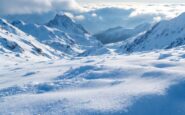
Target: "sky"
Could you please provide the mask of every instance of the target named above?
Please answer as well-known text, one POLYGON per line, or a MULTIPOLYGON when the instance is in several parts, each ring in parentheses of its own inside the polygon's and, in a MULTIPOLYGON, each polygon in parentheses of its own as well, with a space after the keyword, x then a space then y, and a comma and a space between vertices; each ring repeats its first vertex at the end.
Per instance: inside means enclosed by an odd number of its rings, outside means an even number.
POLYGON ((84 10, 84 9, 82 6, 82 4, 87 4, 94 3, 98 5, 98 3, 105 3, 103 4, 112 3, 117 3, 119 2, 124 3, 128 2, 145 3, 164 3, 162 2, 168 3, 172 2, 177 3, 181 3, 185 2, 185 0, 0 0, 0 15, 5 14, 3 15, 19 14, 23 14, 40 13, 47 12, 53 10, 57 11, 62 10, 73 11, 80 12, 84 10))
POLYGON ((176 3, 180 3, 185 2, 185 0, 77 0, 78 2, 85 3, 89 3, 104 2, 137 2, 152 3, 167 3, 171 2, 176 3))

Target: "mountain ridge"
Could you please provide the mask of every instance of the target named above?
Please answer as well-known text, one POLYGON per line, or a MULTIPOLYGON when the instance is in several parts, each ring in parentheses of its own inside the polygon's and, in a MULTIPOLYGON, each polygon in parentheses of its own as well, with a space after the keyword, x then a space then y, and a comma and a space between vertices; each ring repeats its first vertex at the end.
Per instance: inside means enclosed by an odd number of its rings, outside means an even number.
POLYGON ((185 21, 184 23, 185 17, 185 13, 182 13, 182 14, 175 18, 174 19, 161 21, 153 26, 151 29, 139 35, 129 39, 125 42, 123 44, 118 50, 120 52, 125 52, 123 53, 132 52, 149 51, 153 50, 162 49, 167 49, 179 46, 185 44, 185 21))

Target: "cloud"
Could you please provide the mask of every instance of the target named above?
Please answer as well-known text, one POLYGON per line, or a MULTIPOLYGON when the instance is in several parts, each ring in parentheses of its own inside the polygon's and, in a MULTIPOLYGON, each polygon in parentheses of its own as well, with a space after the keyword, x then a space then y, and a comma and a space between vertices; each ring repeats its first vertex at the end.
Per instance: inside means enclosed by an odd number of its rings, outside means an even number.
POLYGON ((0 12, 6 14, 13 14, 5 18, 10 20, 19 19, 27 22, 43 24, 48 22, 50 20, 59 12, 63 11, 71 18, 78 23, 82 24, 88 31, 92 33, 96 33, 107 29, 115 27, 120 26, 127 28, 132 28, 140 24, 145 23, 154 23, 166 19, 170 19, 175 17, 185 11, 185 4, 179 3, 173 4, 175 3, 159 3, 155 4, 151 3, 123 3, 125 2, 117 3, 111 3, 107 2, 101 3, 94 3, 84 4, 81 6, 74 0, 1 0, 0 8, 0 12))
POLYGON ((82 15, 76 15, 76 16, 69 12, 64 12, 65 16, 66 15, 72 19, 74 20, 72 21, 79 20, 77 21, 82 21, 86 18, 82 15))
POLYGON ((48 12, 54 10, 58 11, 62 10, 64 11, 79 12, 83 11, 83 8, 74 0, 1 0, 0 5, 0 11, 1 15, 5 15, 20 14, 24 14, 41 13, 48 12))
POLYGON ((121 26, 122 26, 124 22, 125 24, 125 17, 128 17, 132 11, 135 9, 124 9, 113 7, 107 7, 98 9, 94 10, 91 10, 87 12, 80 14, 80 15, 84 17, 83 20, 73 19, 75 20, 79 23, 80 23, 91 32, 94 33, 110 28, 110 27, 121 26))
POLYGON ((167 3, 169 4, 163 3, 154 4, 148 3, 109 3, 103 2, 105 3, 97 3, 85 4, 83 7, 89 10, 88 11, 78 15, 84 16, 84 20, 73 19, 85 26, 90 32, 95 33, 102 31, 106 29, 115 27, 120 26, 127 28, 132 28, 139 25, 139 24, 146 23, 155 23, 161 20, 167 20, 175 17, 185 11, 184 6, 185 8, 185 4, 177 4, 167 3))

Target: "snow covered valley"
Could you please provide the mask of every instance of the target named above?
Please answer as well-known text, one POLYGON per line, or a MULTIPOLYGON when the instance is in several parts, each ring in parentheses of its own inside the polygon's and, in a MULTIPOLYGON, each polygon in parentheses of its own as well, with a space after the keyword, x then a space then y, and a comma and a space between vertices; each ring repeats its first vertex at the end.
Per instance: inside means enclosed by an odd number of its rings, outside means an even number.
MULTIPOLYGON (((58 12, 51 20, 46 23, 31 23, 13 19, 0 18, 0 115, 184 115, 185 111, 185 20, 185 12, 173 19, 163 20, 156 23, 144 23, 134 28, 120 27, 112 28, 94 35, 84 28, 82 24, 78 24, 74 19, 75 17, 63 12, 58 12)), ((102 12, 108 15, 109 13, 102 12)))
POLYGON ((32 60, 25 60, 18 58, 5 55, 0 55, 0 110, 0 114, 5 115, 33 115, 37 114, 50 115, 62 115, 60 114, 69 115, 103 114, 128 115, 175 115, 184 115, 185 109, 185 95, 184 91, 185 87, 185 46, 179 47, 167 50, 159 50, 150 52, 136 53, 130 55, 126 54, 119 55, 114 53, 97 56, 79 57, 71 59, 69 58, 63 59, 47 60, 43 61, 42 59, 32 60))

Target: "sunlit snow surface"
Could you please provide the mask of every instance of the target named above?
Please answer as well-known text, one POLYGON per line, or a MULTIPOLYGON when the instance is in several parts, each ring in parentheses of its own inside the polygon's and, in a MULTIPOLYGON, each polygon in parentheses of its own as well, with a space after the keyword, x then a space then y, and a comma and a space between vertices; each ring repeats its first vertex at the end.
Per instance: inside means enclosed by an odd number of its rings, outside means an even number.
POLYGON ((29 60, 25 61, 20 58, 12 58, 7 55, 0 55, 0 114, 7 115, 33 115, 37 114, 48 115, 75 115, 80 114, 84 115, 89 114, 99 114, 144 115, 183 115, 185 112, 185 70, 184 72, 185 64, 185 47, 179 47, 179 48, 163 51, 158 51, 147 53, 137 53, 129 55, 119 55, 117 54, 97 56, 92 56, 81 58, 67 59, 43 61, 42 60, 29 60))

